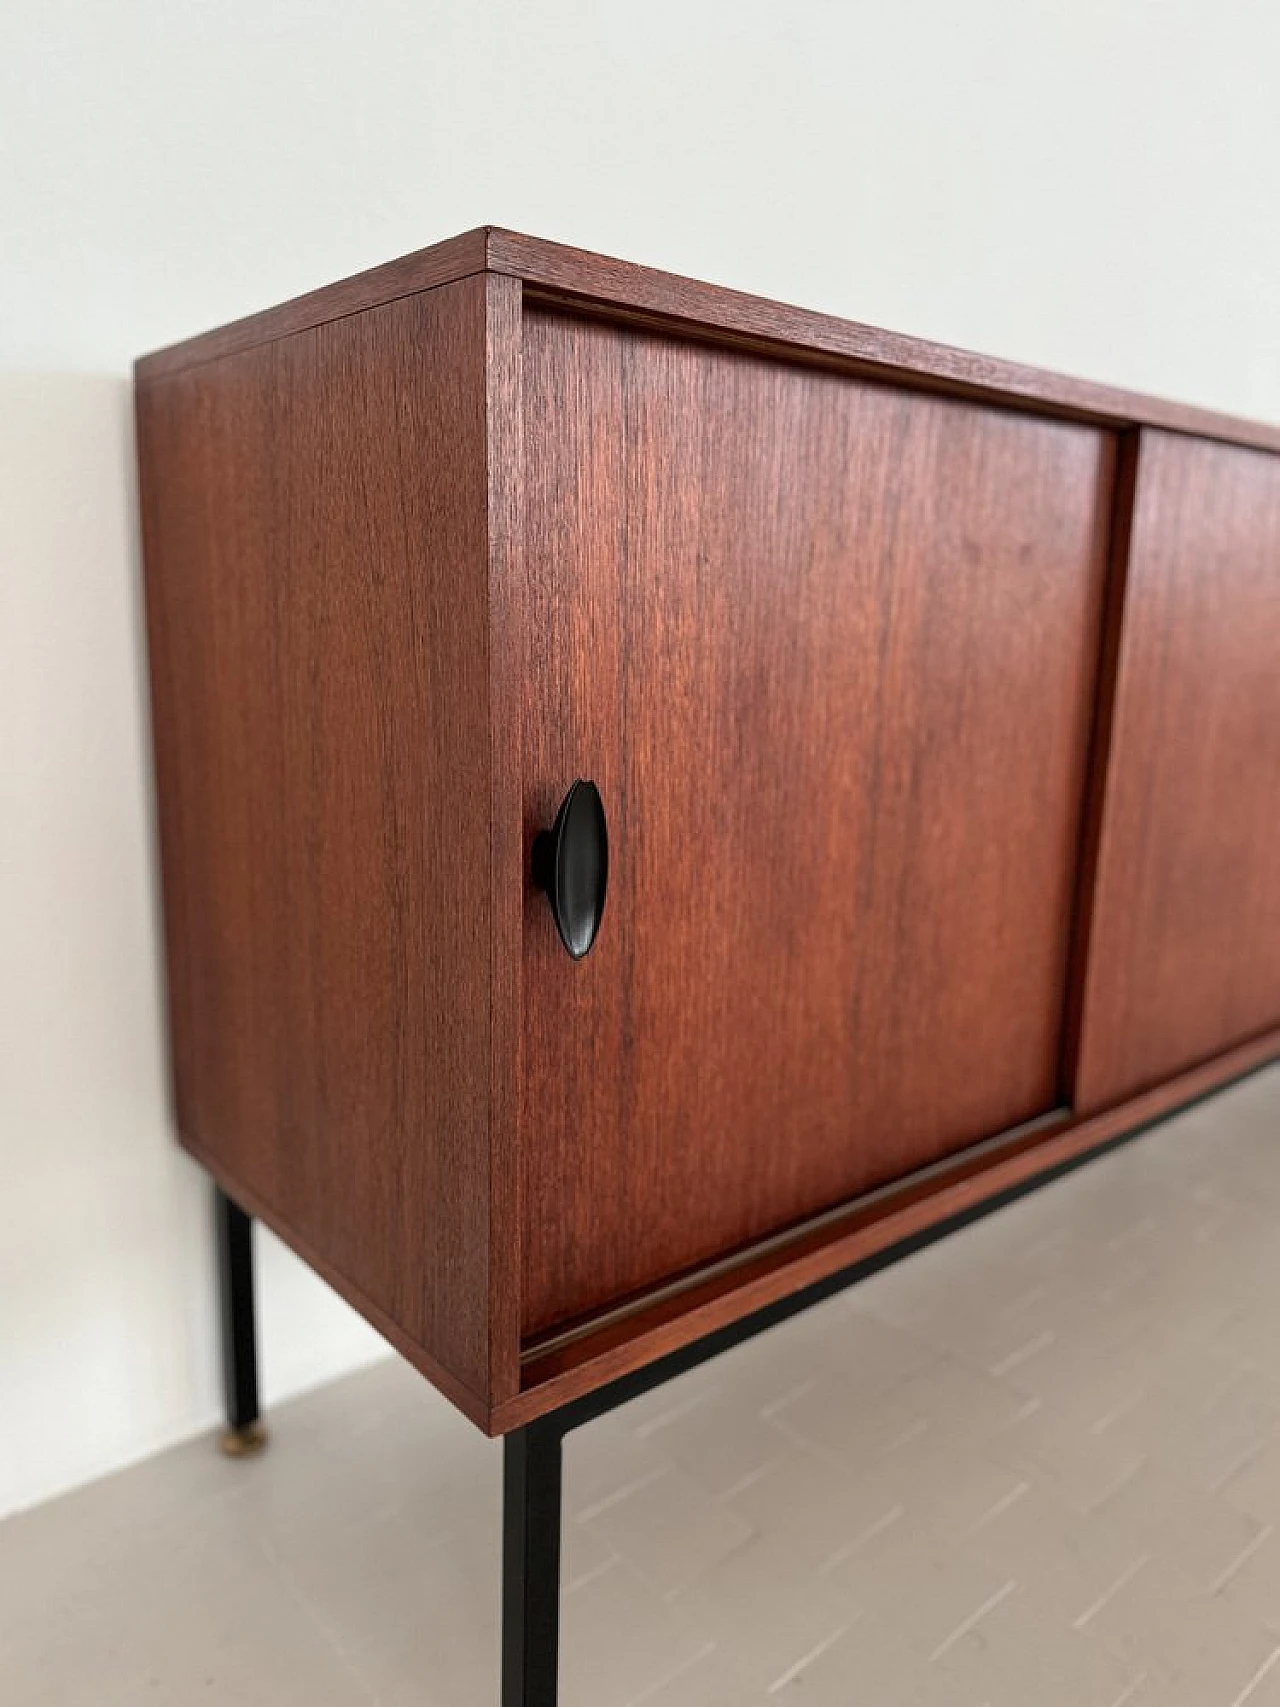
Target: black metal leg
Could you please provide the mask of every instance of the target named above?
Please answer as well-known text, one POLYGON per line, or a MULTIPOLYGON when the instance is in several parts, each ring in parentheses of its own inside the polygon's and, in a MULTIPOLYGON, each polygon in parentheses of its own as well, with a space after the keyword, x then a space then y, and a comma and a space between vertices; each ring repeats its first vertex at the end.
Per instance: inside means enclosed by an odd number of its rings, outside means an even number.
POLYGON ((258 1391, 251 1218, 215 1185, 215 1239, 217 1250, 227 1431, 222 1440, 223 1450, 231 1456, 246 1456, 260 1451, 266 1442, 266 1432, 261 1424, 258 1391))
MULTIPOLYGON (((502 1707, 557 1707, 558 1682, 563 1441, 565 1434, 830 1297, 942 1237, 1138 1136, 1130 1131, 979 1204, 674 1351, 571 1402, 505 1437, 502 1642, 502 1707)), ((267 1439, 259 1418, 250 1217, 218 1189, 215 1202, 228 1425, 223 1449, 239 1456, 260 1449, 267 1439)))
POLYGON ((557 1707, 558 1683, 562 1460, 563 1430, 555 1416, 534 1422, 504 1438, 504 1482, 502 1707, 557 1707))

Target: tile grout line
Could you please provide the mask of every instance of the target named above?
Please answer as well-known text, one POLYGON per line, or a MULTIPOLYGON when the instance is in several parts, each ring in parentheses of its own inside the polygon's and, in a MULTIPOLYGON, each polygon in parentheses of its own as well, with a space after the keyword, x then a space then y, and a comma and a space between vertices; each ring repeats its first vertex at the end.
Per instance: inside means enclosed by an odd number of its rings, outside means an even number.
POLYGON ((1015 1591, 1017 1584, 1015 1579, 1010 1579, 985 1602, 967 1617, 943 1640, 929 1657, 932 1663, 939 1659, 968 1634, 992 1611, 1015 1591))
POLYGON ((859 1551, 867 1542, 888 1529, 905 1514, 905 1507, 898 1502, 856 1534, 854 1538, 841 1547, 822 1564, 818 1568, 817 1574, 821 1576, 829 1574, 859 1551))
POLYGON ((1216 1595, 1230 1583, 1250 1557, 1261 1548, 1274 1532, 1274 1525, 1267 1523, 1211 1585, 1209 1591, 1210 1595, 1216 1595))
POLYGON ((1073 1622, 1073 1629, 1082 1630, 1119 1593, 1131 1582, 1150 1560, 1150 1553, 1144 1553, 1129 1566, 1102 1595, 1083 1611, 1073 1622))
POLYGON ((993 1377, 1000 1378, 1010 1373, 1054 1343, 1057 1335, 1053 1329, 1046 1329, 1022 1344, 998 1362, 990 1366, 989 1372, 993 1377))
POLYGON ((788 1685, 846 1634, 856 1620, 855 1618, 824 1639, 780 1676, 769 1687, 767 1693, 772 1696, 788 1685))
POLYGON ((1258 1687, 1280 1659, 1280 1647, 1279 1645, 1263 1663, 1242 1691, 1231 1704, 1231 1707, 1242 1707, 1254 1693, 1258 1687))
POLYGON ((669 1407, 654 1417, 636 1425, 633 1432, 637 1439, 646 1440, 666 1427, 695 1412, 718 1396, 722 1390, 718 1385, 707 1389, 669 1407))
POLYGON ((970 1536, 977 1534, 987 1525, 1012 1507, 1031 1490, 1031 1483, 1023 1479, 1008 1492, 999 1498, 973 1522, 965 1533, 970 1536))
POLYGON ((1124 1707, 1127 1702, 1131 1700, 1138 1689, 1147 1681, 1149 1673, 1144 1669, 1125 1686, 1121 1693, 1110 1706, 1113 1707, 1124 1707))
POLYGON ((596 1502, 574 1514, 576 1522, 587 1523, 641 1490, 670 1474, 669 1466, 662 1465, 633 1480, 596 1502))
POLYGON ((644 1703, 649 1702, 669 1685, 688 1673, 712 1655, 716 1650, 717 1644, 713 1641, 709 1641, 698 1651, 655 1682, 638 1696, 628 1702, 626 1707, 643 1707, 644 1703))

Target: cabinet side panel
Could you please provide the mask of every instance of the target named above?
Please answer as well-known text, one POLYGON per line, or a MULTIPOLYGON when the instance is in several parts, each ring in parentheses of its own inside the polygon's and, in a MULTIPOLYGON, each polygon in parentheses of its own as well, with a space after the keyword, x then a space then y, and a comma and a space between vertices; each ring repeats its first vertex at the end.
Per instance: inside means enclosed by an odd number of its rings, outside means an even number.
POLYGON ((1119 1101, 1267 1030, 1280 1021, 1280 636, 1280 457, 1163 432, 1142 433, 1112 736, 1087 971, 1076 1102, 1085 1112, 1119 1101))
POLYGON ((139 387, 138 414, 156 754, 177 1110, 183 1140, 386 1328, 420 1351, 425 1372, 488 1403, 490 788, 484 281, 478 277, 389 304, 139 387))

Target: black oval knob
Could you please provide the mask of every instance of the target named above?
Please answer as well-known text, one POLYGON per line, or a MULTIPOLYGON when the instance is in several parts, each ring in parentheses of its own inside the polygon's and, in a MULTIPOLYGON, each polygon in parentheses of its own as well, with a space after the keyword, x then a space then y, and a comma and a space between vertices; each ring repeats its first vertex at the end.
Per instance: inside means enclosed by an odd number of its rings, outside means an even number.
POLYGON ((561 804, 551 830, 538 833, 533 845, 533 877, 538 886, 547 893, 559 937, 571 958, 580 959, 591 949, 599 929, 605 903, 608 873, 608 841, 606 820, 601 796, 594 782, 580 779, 574 782, 561 804))

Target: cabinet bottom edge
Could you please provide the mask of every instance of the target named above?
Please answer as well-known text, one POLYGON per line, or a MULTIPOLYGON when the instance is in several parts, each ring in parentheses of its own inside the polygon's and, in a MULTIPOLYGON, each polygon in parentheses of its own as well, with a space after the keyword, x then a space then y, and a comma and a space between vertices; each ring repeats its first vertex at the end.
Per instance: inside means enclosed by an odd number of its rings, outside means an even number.
POLYGON ((518 1427, 739 1319, 936 1227, 940 1232, 1081 1161, 1280 1057, 1279 1027, 1110 1108, 1082 1115, 1060 1107, 894 1183, 628 1302, 521 1347, 521 1393, 494 1408, 489 1427, 496 1434, 518 1427))

